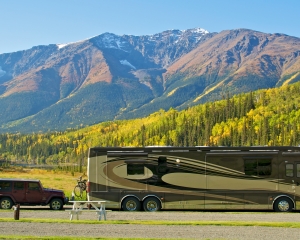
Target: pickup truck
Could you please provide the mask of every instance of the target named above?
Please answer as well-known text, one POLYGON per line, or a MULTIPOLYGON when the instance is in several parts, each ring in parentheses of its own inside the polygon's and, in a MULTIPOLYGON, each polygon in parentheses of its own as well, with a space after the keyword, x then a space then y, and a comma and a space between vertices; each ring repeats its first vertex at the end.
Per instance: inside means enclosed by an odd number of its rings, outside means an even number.
POLYGON ((11 209, 15 204, 26 205, 49 205, 51 210, 59 210, 63 209, 63 205, 67 203, 69 199, 65 195, 63 191, 54 189, 43 188, 42 184, 41 184, 40 180, 20 179, 0 178, 0 209, 11 209))

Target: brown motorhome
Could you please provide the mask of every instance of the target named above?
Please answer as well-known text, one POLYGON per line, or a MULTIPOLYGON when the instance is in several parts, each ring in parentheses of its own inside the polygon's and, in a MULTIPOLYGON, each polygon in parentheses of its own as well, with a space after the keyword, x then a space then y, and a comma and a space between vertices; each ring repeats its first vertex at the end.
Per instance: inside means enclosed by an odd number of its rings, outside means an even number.
POLYGON ((120 209, 127 211, 157 211, 161 209, 181 209, 202 210, 209 209, 272 210, 280 212, 285 212, 300 209, 300 147, 150 147, 130 148, 96 147, 89 150, 88 167, 88 200, 102 200, 108 201, 107 208, 120 209))

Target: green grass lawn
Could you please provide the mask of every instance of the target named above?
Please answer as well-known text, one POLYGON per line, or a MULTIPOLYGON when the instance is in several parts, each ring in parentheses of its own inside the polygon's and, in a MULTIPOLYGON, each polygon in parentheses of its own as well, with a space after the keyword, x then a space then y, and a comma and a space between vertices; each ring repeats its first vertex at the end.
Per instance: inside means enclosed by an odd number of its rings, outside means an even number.
MULTIPOLYGON (((180 225, 205 226, 209 225, 214 226, 251 226, 272 227, 296 228, 300 228, 300 222, 267 222, 245 221, 170 221, 162 220, 164 221, 154 220, 109 220, 105 221, 91 220, 75 220, 71 221, 68 219, 45 219, 28 218, 24 219, 17 220, 18 222, 42 223, 51 223, 86 224, 123 224, 130 225, 128 224, 143 225, 180 225)), ((10 218, 0 218, 0 222, 15 222, 16 220, 10 218)))

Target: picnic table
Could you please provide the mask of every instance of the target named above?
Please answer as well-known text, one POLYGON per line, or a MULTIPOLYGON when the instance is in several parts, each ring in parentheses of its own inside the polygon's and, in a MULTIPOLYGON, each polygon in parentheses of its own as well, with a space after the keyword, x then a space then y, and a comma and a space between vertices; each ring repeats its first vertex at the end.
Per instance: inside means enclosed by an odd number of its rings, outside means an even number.
POLYGON ((70 215, 70 220, 72 220, 74 215, 76 215, 76 219, 79 220, 79 216, 83 211, 96 212, 96 213, 98 216, 98 220, 102 220, 101 219, 103 215, 103 219, 106 220, 106 214, 105 203, 108 201, 104 201, 100 200, 102 201, 68 201, 73 204, 72 210, 69 210, 71 217, 70 215), (85 207, 89 209, 86 210, 84 209, 85 207), (90 209, 91 207, 95 209, 90 209), (98 204, 99 206, 99 207, 97 206, 98 204))

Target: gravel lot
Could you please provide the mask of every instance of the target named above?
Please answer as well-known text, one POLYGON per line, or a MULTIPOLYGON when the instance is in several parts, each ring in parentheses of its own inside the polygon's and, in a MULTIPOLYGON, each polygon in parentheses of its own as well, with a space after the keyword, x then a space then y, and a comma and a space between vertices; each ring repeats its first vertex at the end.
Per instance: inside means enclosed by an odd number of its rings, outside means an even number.
MULTIPOLYGON (((0 234, 5 235, 51 236, 66 236, 89 237, 107 237, 148 238, 163 238, 186 239, 250 239, 261 240, 268 239, 277 240, 287 239, 291 240, 300 238, 299 236, 300 230, 291 228, 253 227, 200 226, 164 226, 142 225, 122 225, 106 224, 100 225, 96 224, 42 223, 24 223, 16 221, 12 222, 1 222, 0 227, 0 234)), ((257 212, 253 213, 247 212, 193 212, 171 211, 163 211, 155 213, 140 212, 136 213, 117 211, 107 211, 107 220, 166 220, 187 221, 191 220, 208 221, 250 221, 273 222, 300 222, 300 213, 287 213, 257 212)), ((47 208, 37 208, 34 210, 20 208, 20 219, 33 218, 69 219, 69 213, 65 211, 51 211, 47 208)), ((93 212, 83 212, 78 219, 87 220, 97 220, 97 215, 93 212)), ((13 218, 13 211, 0 211, 0 218, 13 218)))

